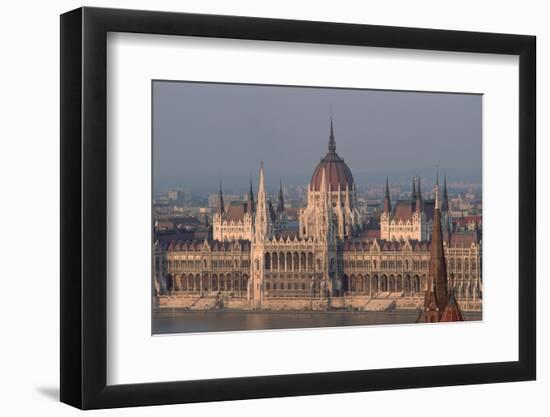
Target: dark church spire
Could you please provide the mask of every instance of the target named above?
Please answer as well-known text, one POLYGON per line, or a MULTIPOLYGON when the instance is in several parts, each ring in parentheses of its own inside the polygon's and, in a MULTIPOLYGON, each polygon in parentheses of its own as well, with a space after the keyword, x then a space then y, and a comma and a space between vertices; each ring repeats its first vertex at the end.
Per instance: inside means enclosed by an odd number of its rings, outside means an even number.
POLYGON ((252 183, 252 179, 250 179, 250 186, 248 194, 247 208, 247 212, 251 215, 253 215, 254 211, 254 197, 252 183))
POLYGON ((280 183, 280 187, 278 195, 278 201, 276 211, 277 214, 280 214, 284 212, 284 201, 283 197, 282 180, 280 183))
POLYGON ((225 211, 224 206, 223 194, 222 187, 222 183, 220 179, 219 182, 219 195, 218 210, 221 215, 223 215, 225 211))
POLYGON ((389 189, 389 181, 387 176, 386 181, 386 183, 385 192, 383 210, 384 208, 384 213, 390 214, 391 210, 390 192, 389 189))
POLYGON ((415 209, 417 213, 423 212, 422 211, 422 197, 421 184, 420 177, 417 177, 417 186, 415 194, 416 194, 416 205, 415 209))
POLYGON ((331 115, 330 124, 330 134, 329 138, 328 147, 329 152, 335 152, 336 148, 335 137, 334 138, 333 120, 331 115))
POLYGON ((412 186, 412 191, 411 198, 414 203, 416 200, 416 177, 413 177, 412 186))
POLYGON ((448 200, 447 185, 446 174, 444 177, 443 196, 441 206, 441 211, 444 213, 448 212, 449 208, 448 200))

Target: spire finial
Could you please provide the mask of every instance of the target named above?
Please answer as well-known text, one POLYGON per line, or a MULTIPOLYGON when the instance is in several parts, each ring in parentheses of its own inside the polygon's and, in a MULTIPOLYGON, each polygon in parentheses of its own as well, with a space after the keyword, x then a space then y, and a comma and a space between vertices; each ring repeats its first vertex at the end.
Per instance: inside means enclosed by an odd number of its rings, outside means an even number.
POLYGON ((446 175, 445 174, 444 179, 443 191, 442 202, 441 207, 442 211, 447 212, 449 208, 448 202, 448 198, 447 185, 446 175))
POLYGON ((415 178, 417 178, 416 195, 416 212, 420 213, 422 210, 422 197, 421 184, 421 180, 419 176, 415 178))
POLYGON ((252 180, 250 175, 250 186, 248 195, 247 208, 247 212, 251 214, 249 215, 253 215, 254 211, 254 195, 253 193, 252 180))
POLYGON ((331 113, 330 120, 330 133, 328 146, 329 152, 335 152, 336 148, 335 137, 334 137, 333 118, 331 113))
POLYGON ((280 178, 280 187, 278 197, 277 210, 276 208, 277 213, 281 214, 280 213, 284 212, 284 201, 282 184, 282 180, 280 178))
POLYGON ((220 177, 219 182, 219 200, 218 207, 219 213, 223 215, 225 211, 224 206, 223 193, 222 186, 222 182, 220 177))
POLYGON ((386 179, 386 183, 384 201, 384 206, 383 208, 385 213, 389 213, 391 210, 390 192, 389 189, 389 179, 387 175, 386 179))

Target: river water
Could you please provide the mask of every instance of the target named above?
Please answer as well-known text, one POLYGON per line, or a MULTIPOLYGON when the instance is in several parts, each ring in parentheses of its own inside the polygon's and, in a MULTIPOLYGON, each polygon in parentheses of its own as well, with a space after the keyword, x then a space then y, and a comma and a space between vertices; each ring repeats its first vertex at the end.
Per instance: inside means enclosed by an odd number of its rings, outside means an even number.
MULTIPOLYGON (((359 312, 332 311, 326 312, 282 311, 242 311, 220 310, 192 311, 174 308, 172 309, 158 309, 153 311, 152 322, 152 334, 194 333, 278 329, 294 329, 328 327, 368 325, 407 324, 416 322, 419 316, 419 311, 359 312)), ((481 313, 465 313, 466 320, 481 320, 481 313)))

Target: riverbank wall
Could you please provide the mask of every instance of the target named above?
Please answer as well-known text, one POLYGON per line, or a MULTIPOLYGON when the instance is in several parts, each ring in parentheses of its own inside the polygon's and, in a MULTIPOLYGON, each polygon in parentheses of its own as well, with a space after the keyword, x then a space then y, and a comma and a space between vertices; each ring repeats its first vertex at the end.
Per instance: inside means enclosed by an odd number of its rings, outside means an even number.
MULTIPOLYGON (((423 308, 423 297, 397 296, 384 295, 376 297, 362 296, 322 298, 311 298, 283 297, 264 299, 259 306, 243 297, 225 297, 221 299, 213 295, 205 296, 197 296, 174 294, 154 297, 153 302, 154 309, 173 308, 180 308, 192 310, 228 309, 235 310, 255 310, 253 309, 280 311, 295 311, 299 310, 310 311, 342 310, 371 311, 415 310, 423 308)), ((481 300, 459 301, 461 309, 466 312, 474 312, 481 311, 482 307, 481 300)))

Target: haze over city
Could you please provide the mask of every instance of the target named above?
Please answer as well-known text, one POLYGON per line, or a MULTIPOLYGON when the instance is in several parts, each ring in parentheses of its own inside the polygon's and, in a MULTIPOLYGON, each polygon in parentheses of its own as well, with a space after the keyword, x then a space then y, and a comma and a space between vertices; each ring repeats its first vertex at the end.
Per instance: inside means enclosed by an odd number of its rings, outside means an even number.
POLYGON ((155 192, 170 188, 190 187, 194 189, 215 190, 220 179, 228 190, 246 190, 251 176, 256 183, 259 162, 263 161, 266 171, 266 186, 271 189, 277 188, 280 180, 287 186, 308 185, 312 169, 326 152, 331 114, 333 116, 337 150, 352 170, 359 190, 369 183, 383 183, 387 174, 395 184, 409 184, 412 176, 434 178, 436 166, 454 182, 481 183, 482 149, 482 95, 345 89, 293 87, 153 81, 153 120, 154 182, 155 192))

